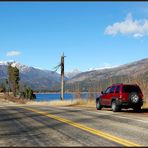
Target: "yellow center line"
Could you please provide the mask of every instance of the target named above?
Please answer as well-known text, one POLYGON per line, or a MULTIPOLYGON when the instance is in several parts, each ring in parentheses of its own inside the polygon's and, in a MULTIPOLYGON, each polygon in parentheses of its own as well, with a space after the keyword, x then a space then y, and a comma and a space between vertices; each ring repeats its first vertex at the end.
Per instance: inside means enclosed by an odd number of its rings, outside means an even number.
POLYGON ((19 107, 22 108, 35 112, 48 117, 52 118, 57 120, 68 124, 83 130, 98 136, 101 137, 102 137, 111 141, 113 141, 124 146, 131 147, 142 147, 142 145, 137 144, 128 140, 115 136, 112 135, 102 131, 94 129, 84 125, 80 124, 64 118, 50 114, 46 112, 41 111, 30 108, 24 107, 19 107))

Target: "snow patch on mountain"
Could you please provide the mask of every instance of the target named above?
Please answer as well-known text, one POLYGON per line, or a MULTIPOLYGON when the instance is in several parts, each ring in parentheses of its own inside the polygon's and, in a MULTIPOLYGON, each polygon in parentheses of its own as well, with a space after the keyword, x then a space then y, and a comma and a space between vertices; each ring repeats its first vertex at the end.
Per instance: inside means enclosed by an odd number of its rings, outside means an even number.
POLYGON ((10 60, 8 61, 0 61, 0 65, 5 65, 6 67, 9 63, 13 63, 14 61, 15 60, 10 60))
MULTIPOLYGON (((10 61, 0 61, 0 65, 8 66, 10 63, 12 67, 16 67, 21 71, 19 72, 23 72, 22 73, 30 71, 33 67, 30 67, 23 64, 21 64, 13 60, 8 60, 10 61)), ((49 70, 42 69, 38 67, 34 67, 34 68, 40 70, 47 71, 49 70)))
POLYGON ((12 68, 13 67, 17 67, 20 71, 21 72, 25 72, 29 71, 30 67, 27 66, 16 62, 15 62, 11 63, 12 68))
POLYGON ((75 69, 69 72, 65 72, 65 76, 69 79, 75 76, 80 73, 82 72, 78 69, 75 69))
POLYGON ((109 69, 119 67, 119 65, 114 65, 116 66, 106 66, 95 68, 89 68, 88 71, 101 70, 105 69, 109 69))

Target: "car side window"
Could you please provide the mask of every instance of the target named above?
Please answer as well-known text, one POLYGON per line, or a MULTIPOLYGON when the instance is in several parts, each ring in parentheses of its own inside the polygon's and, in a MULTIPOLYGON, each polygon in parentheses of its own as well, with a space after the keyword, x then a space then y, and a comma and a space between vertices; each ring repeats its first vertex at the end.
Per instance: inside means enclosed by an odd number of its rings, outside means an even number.
POLYGON ((120 86, 117 86, 116 91, 116 93, 119 93, 120 91, 120 86))
POLYGON ((106 89, 105 94, 111 93, 110 92, 111 87, 110 87, 106 89))
POLYGON ((112 86, 110 90, 110 93, 114 93, 114 91, 116 87, 117 86, 112 86))

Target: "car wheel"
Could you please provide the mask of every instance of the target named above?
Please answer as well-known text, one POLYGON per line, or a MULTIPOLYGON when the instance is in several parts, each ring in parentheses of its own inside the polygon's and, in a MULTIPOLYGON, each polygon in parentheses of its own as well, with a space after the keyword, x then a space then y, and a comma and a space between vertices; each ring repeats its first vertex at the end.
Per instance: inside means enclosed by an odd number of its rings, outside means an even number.
POLYGON ((101 110, 102 108, 102 106, 100 102, 100 99, 97 99, 96 104, 96 108, 97 110, 101 110))
POLYGON ((117 101, 114 100, 111 105, 111 107, 113 112, 117 112, 121 110, 121 108, 118 104, 117 101))
POLYGON ((139 99, 139 97, 137 93, 135 92, 133 92, 129 94, 129 101, 134 104, 138 103, 139 99))

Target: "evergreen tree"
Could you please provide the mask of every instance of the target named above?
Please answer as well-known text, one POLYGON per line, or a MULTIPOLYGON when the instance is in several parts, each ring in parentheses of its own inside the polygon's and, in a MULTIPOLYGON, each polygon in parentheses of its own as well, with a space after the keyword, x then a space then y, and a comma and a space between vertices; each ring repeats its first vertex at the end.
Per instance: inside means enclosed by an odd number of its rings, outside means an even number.
POLYGON ((12 91, 14 96, 16 96, 16 95, 19 90, 19 82, 20 78, 19 73, 19 69, 16 67, 12 67, 10 63, 8 66, 8 76, 9 86, 12 91))
POLYGON ((29 86, 28 89, 25 85, 24 88, 22 92, 21 93, 21 97, 27 99, 34 100, 36 97, 33 92, 33 91, 29 86))

